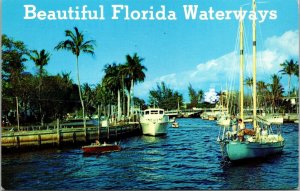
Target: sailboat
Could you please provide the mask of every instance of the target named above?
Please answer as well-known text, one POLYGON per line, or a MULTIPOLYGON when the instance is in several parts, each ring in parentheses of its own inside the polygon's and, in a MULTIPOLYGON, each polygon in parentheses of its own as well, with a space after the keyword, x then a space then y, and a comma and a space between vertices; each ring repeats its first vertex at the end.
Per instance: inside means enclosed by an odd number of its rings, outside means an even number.
MULTIPOLYGON (((256 92, 256 24, 254 19, 252 24, 253 40, 253 93, 253 130, 245 129, 239 130, 238 137, 234 136, 231 136, 231 133, 229 129, 225 127, 223 128, 223 132, 220 131, 217 141, 219 142, 223 156, 231 161, 235 161, 248 159, 255 158, 266 157, 273 154, 277 154, 282 152, 284 145, 285 141, 281 133, 280 126, 277 124, 274 125, 277 126, 277 131, 273 130, 274 124, 269 121, 263 120, 257 116, 257 112, 256 103, 257 99, 256 92)), ((243 39, 244 35, 243 26, 243 20, 240 20, 240 103, 240 119, 244 119, 243 112, 243 89, 244 47, 243 39)), ((256 4, 255 0, 252 0, 252 8, 254 13, 256 10, 256 4)))

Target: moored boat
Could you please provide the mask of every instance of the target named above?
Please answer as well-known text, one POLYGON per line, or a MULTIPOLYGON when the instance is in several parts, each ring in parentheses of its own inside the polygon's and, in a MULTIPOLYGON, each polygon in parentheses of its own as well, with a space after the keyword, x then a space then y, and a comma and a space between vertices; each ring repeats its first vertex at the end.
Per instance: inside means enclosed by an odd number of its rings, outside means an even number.
POLYGON ((167 128, 170 122, 169 120, 169 116, 165 115, 164 110, 159 108, 153 108, 149 109, 146 109, 140 119, 140 122, 142 127, 142 131, 144 135, 148 135, 155 136, 163 135, 167 134, 167 128))
MULTIPOLYGON (((280 123, 276 123, 276 120, 266 120, 257 115, 256 102, 257 102, 256 87, 256 27, 255 20, 253 20, 253 74, 253 84, 252 88, 253 106, 253 113, 252 117, 253 121, 253 129, 247 129, 243 123, 244 116, 243 113, 243 90, 244 50, 243 42, 244 38, 243 20, 240 20, 240 88, 240 112, 239 129, 237 133, 235 133, 224 126, 223 133, 219 132, 218 141, 221 147, 222 152, 223 156, 231 161, 235 161, 256 158, 266 157, 274 154, 278 154, 282 152, 285 142, 284 138, 281 134, 280 123), (277 131, 273 130, 274 125, 275 126, 277 131)), ((253 0, 253 12, 256 12, 256 4, 255 0, 253 0)))
POLYGON ((283 124, 283 116, 276 114, 268 114, 270 115, 262 114, 264 115, 260 116, 260 118, 268 122, 276 124, 283 124))
POLYGON ((81 149, 82 149, 84 153, 89 154, 97 154, 104 153, 108 152, 119 151, 121 150, 121 146, 118 144, 117 143, 113 144, 106 144, 108 143, 100 144, 99 142, 97 143, 93 143, 90 145, 84 146, 83 145, 81 149))
POLYGON ((174 128, 178 128, 179 126, 178 121, 177 123, 176 121, 172 123, 172 127, 174 128))

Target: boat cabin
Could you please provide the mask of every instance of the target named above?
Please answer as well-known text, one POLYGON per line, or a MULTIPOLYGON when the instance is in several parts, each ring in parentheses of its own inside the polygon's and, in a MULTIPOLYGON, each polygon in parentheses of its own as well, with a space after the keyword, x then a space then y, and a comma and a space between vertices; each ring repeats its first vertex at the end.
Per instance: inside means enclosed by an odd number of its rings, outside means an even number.
POLYGON ((164 115, 164 110, 162 109, 147 109, 144 111, 144 115, 164 115))

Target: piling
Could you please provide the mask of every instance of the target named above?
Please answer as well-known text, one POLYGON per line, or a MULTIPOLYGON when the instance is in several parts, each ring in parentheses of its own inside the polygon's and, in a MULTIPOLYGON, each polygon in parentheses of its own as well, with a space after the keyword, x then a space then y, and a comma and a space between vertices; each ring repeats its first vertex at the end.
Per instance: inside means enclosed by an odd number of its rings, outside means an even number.
POLYGON ((57 129, 57 145, 60 146, 61 139, 60 134, 60 130, 59 119, 57 119, 57 125, 56 123, 57 129))

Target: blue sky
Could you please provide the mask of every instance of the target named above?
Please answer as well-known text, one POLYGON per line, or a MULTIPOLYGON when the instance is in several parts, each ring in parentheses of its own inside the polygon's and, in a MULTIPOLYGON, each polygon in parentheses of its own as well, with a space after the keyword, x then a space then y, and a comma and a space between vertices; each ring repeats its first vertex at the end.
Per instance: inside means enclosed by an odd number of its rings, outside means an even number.
MULTIPOLYGON (((42 0, 2 0, 2 32, 15 39, 23 41, 29 49, 46 50, 51 53, 51 59, 46 68, 51 75, 63 72, 71 72, 71 76, 76 83, 75 57, 71 53, 62 51, 53 51, 59 41, 64 40, 64 30, 71 29, 75 26, 85 33, 86 39, 96 39, 95 57, 81 55, 79 59, 81 80, 83 83, 96 84, 102 80, 104 64, 115 63, 125 63, 125 55, 137 53, 141 57, 145 59, 143 63, 148 69, 145 82, 138 84, 135 89, 135 95, 142 98, 147 99, 149 90, 155 88, 157 82, 165 81, 168 86, 182 93, 188 102, 188 95, 187 91, 189 83, 197 90, 201 89, 207 91, 212 87, 218 91, 223 90, 238 82, 238 71, 235 54, 238 25, 238 21, 234 19, 228 20, 186 20, 184 16, 183 5, 198 5, 199 11, 207 11, 211 7, 216 11, 239 10, 242 5, 244 10, 250 10, 251 0, 139 0, 116 0, 112 1, 104 0, 62 0, 58 1, 42 0), (57 20, 53 21, 45 20, 24 20, 25 12, 24 5, 35 5, 37 9, 46 11, 55 10, 68 10, 69 7, 73 7, 87 5, 89 10, 98 10, 99 4, 104 6, 105 20, 57 20), (112 5, 119 4, 128 5, 131 10, 149 9, 152 5, 154 10, 160 10, 160 6, 164 5, 167 11, 175 11, 177 20, 170 21, 148 20, 123 20, 123 13, 118 20, 112 20, 112 5)), ((280 68, 279 64, 285 60, 293 58, 298 61, 299 56, 298 5, 297 0, 266 0, 257 2, 258 10, 277 10, 277 18, 273 20, 267 19, 258 25, 257 37, 258 45, 258 80, 268 81, 271 75, 278 72, 280 68)), ((246 59, 246 76, 251 76, 251 27, 249 19, 245 19, 245 28, 247 37, 246 48, 248 52, 246 59)), ((35 71, 35 65, 29 61, 25 64, 28 71, 35 71)), ((282 83, 287 88, 287 77, 283 76, 282 83)), ((297 84, 294 76, 293 85, 297 84)))

